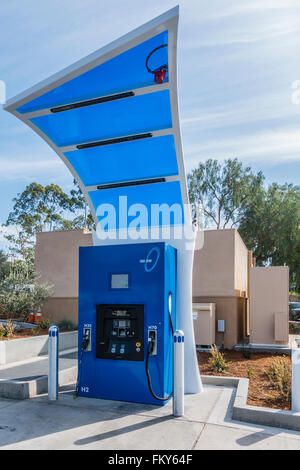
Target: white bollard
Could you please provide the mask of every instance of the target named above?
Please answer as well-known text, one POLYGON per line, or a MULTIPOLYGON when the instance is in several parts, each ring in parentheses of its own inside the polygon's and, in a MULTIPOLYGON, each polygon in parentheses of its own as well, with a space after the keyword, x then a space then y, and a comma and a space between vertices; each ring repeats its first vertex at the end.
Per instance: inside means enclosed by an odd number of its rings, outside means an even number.
POLYGON ((49 400, 54 401, 58 399, 58 384, 59 362, 59 330, 57 326, 51 326, 49 329, 49 334, 48 357, 49 361, 48 366, 48 396, 49 400))
POLYGON ((173 415, 179 417, 184 415, 184 332, 181 330, 176 330, 174 334, 174 382, 173 405, 173 415))
POLYGON ((292 411, 295 412, 300 412, 300 349, 296 348, 292 350, 292 411))

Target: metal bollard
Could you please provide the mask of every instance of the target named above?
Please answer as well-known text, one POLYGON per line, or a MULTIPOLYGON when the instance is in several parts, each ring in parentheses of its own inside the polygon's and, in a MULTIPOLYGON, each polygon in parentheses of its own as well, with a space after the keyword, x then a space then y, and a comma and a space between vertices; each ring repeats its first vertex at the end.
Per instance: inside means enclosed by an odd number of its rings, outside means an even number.
POLYGON ((181 330, 176 330, 174 334, 174 382, 173 405, 173 415, 179 417, 184 415, 184 332, 181 330))
POLYGON ((48 367, 49 365, 48 372, 48 396, 49 400, 54 401, 58 399, 58 384, 59 362, 59 328, 56 326, 51 326, 49 329, 49 339, 48 354, 49 362, 48 367))
POLYGON ((300 412, 300 349, 294 348, 296 349, 292 349, 292 411, 295 412, 300 412))

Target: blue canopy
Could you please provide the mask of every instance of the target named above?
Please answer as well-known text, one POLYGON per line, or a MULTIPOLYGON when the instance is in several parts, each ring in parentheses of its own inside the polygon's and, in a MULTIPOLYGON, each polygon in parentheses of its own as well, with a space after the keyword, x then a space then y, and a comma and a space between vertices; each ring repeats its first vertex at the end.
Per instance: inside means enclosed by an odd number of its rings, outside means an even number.
MULTIPOLYGON (((119 196, 126 195, 129 204, 143 204, 148 208, 152 204, 186 204, 188 200, 181 142, 178 113, 176 64, 177 44, 178 6, 137 29, 12 99, 6 104, 5 109, 14 114, 47 141, 68 167, 82 189, 96 222, 98 221, 97 208, 101 203, 110 203, 116 206, 119 196)), ((170 223, 179 223, 175 219, 170 223)))

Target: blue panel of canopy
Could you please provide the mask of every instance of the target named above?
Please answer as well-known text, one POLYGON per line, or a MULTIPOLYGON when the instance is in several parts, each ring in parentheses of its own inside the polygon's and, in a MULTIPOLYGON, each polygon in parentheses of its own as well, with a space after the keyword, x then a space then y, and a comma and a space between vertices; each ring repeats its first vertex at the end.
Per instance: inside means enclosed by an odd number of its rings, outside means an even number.
POLYGON ((178 169, 175 149, 174 138, 172 135, 167 135, 141 141, 141 140, 100 147, 90 148, 67 152, 64 153, 70 163, 81 176, 85 186, 92 186, 100 183, 105 184, 160 177, 178 174, 178 169))
MULTIPOLYGON (((63 84, 16 109, 21 114, 51 107, 89 99, 101 96, 118 93, 127 90, 153 85, 153 76, 149 74, 145 66, 145 60, 148 54, 157 47, 168 42, 168 32, 166 31, 134 47, 123 53, 63 84)), ((151 58, 149 65, 151 69, 155 69, 162 64, 168 64, 168 49, 165 47, 158 50, 151 58)), ((168 81, 167 75, 164 82, 168 81)))
POLYGON ((150 131, 165 129, 172 126, 170 107, 169 90, 159 92, 126 98, 71 110, 33 118, 30 121, 37 127, 59 147, 77 144, 123 136, 133 135, 150 131))
MULTIPOLYGON (((97 215, 105 216, 107 213, 111 213, 110 208, 104 206, 109 202, 115 209, 116 218, 114 222, 116 229, 123 229, 129 227, 134 220, 136 215, 142 214, 138 224, 141 228, 147 226, 178 225, 182 223, 182 213, 175 210, 170 211, 170 217, 164 217, 162 211, 159 212, 157 206, 161 206, 162 202, 170 207, 175 204, 179 208, 182 204, 180 192, 180 184, 177 180, 173 182, 159 183, 150 185, 131 187, 126 188, 124 193, 124 188, 108 189, 100 191, 92 191, 89 194, 95 207, 99 208, 103 208, 103 213, 97 215), (119 208, 125 207, 118 202, 121 196, 126 196, 126 204, 127 208, 131 208, 127 217, 124 217, 124 212, 120 215, 119 208), (143 206, 142 211, 140 205, 142 204, 143 206), (157 220, 154 216, 158 216, 157 220)), ((107 227, 103 225, 102 229, 105 230, 107 227)), ((109 228, 113 225, 110 223, 109 228)))
MULTIPOLYGON (((170 56, 175 65, 178 10, 174 9, 162 16, 161 25, 158 18, 138 30, 136 37, 131 33, 123 40, 118 40, 115 48, 108 46, 91 58, 87 58, 44 82, 18 97, 9 101, 6 108, 26 123, 48 142, 67 165, 79 183, 97 222, 97 210, 100 204, 117 204, 119 196, 127 196, 128 204, 143 204, 151 212, 151 204, 178 204, 183 207, 185 178, 178 156, 178 141, 174 135, 180 131, 174 124, 174 111, 172 107, 172 86, 176 86, 176 67, 169 67, 170 56), (166 72, 161 85, 154 81, 154 72, 162 67, 166 72)), ((116 228, 126 228, 121 224, 116 221, 116 228)), ((181 222, 172 217, 171 224, 181 222)), ((158 225, 165 225, 165 221, 161 219, 158 225)))

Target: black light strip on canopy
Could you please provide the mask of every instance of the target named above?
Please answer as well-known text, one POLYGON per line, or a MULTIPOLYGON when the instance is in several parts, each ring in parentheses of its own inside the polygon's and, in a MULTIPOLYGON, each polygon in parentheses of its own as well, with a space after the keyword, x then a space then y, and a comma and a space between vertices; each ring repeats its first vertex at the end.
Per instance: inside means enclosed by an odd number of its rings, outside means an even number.
POLYGON ((145 133, 143 134, 132 135, 128 136, 115 138, 106 140, 98 141, 83 144, 79 144, 76 146, 78 150, 79 149, 93 148, 94 147, 101 146, 126 142, 143 139, 152 137, 152 133, 145 133))
POLYGON ((56 113, 70 110, 79 108, 108 102, 130 97, 135 96, 135 93, 132 91, 128 91, 130 92, 126 92, 107 96, 97 98, 83 101, 60 106, 52 108, 50 108, 51 113, 56 113))
POLYGON ((125 187, 142 185, 158 183, 162 183, 166 181, 166 179, 164 178, 154 178, 152 179, 148 179, 131 181, 120 183, 115 183, 97 186, 98 191, 99 190, 108 189, 120 188, 125 187))

